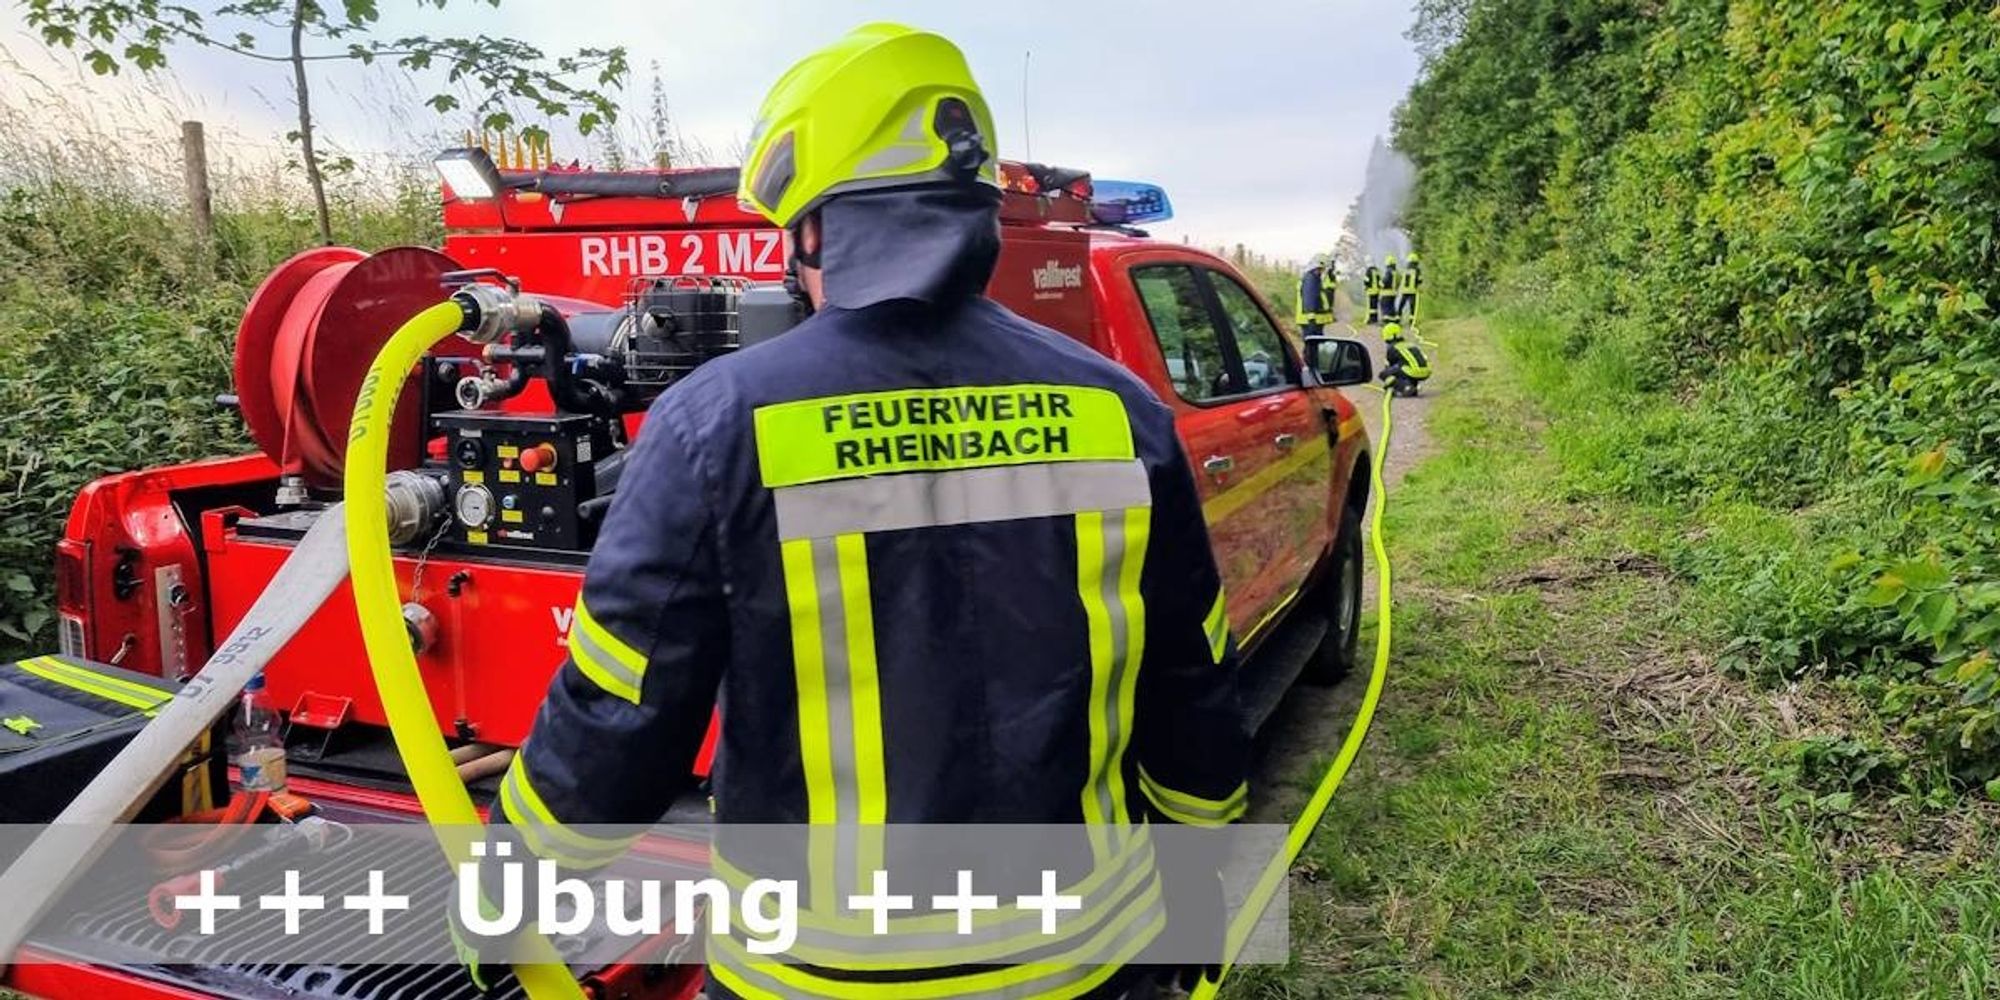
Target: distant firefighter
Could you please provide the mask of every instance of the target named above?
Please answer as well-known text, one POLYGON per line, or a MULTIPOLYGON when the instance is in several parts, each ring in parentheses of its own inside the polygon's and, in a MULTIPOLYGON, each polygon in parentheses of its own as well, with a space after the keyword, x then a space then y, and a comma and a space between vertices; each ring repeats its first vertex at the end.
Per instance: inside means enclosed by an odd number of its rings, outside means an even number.
POLYGON ((1381 300, 1383 295, 1382 272, 1380 266, 1370 263, 1364 274, 1364 285, 1367 303, 1367 326, 1379 326, 1382 320, 1381 311, 1381 300))
POLYGON ((1298 292, 1298 306, 1295 318, 1302 336, 1319 336, 1335 321, 1334 306, 1334 265, 1326 254, 1316 255, 1309 267, 1301 274, 1298 292))
POLYGON ((1401 317, 1398 293, 1401 279, 1397 259, 1394 255, 1388 255, 1385 259, 1381 289, 1381 305, 1382 319, 1393 324, 1401 317))
POLYGON ((1401 284, 1398 290, 1398 300, 1397 311, 1398 315, 1413 322, 1418 319, 1418 311, 1419 297, 1422 284, 1421 264, 1417 253, 1412 252, 1407 255, 1405 266, 1400 277, 1401 284))

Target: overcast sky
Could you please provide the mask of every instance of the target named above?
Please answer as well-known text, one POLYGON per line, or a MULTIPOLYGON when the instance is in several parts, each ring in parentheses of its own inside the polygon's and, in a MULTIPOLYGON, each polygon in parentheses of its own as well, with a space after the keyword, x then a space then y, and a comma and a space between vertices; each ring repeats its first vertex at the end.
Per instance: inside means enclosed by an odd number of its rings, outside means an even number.
MULTIPOLYGON (((631 108, 641 107, 655 59, 684 132, 718 150, 735 148, 767 86, 793 61, 861 22, 893 19, 940 32, 963 47, 996 115, 1002 155, 1086 168, 1100 176, 1159 182, 1173 197, 1179 217, 1155 233, 1215 244, 1242 242, 1269 254, 1298 258, 1333 247, 1344 211, 1360 189, 1370 141, 1388 130, 1392 111, 1416 73, 1417 60, 1403 34, 1412 18, 1406 0, 1071 1, 1037 4, 895 0, 506 0, 497 10, 461 1, 444 14, 401 12, 397 0, 385 0, 383 32, 481 33, 522 38, 553 54, 585 46, 626 45, 632 60, 631 108)), ((241 135, 277 143, 289 125, 288 68, 190 48, 170 54, 176 84, 195 114, 222 121, 241 135)), ((353 150, 388 147, 432 124, 421 107, 400 123, 387 122, 385 103, 408 105, 430 91, 395 98, 399 85, 386 74, 317 64, 315 100, 327 131, 353 150)), ((6 3, 0 38, 30 72, 41 72, 37 43, 21 34, 17 4, 6 3)), ((0 68, 0 89, 15 89, 5 77, 23 70, 0 68)), ((589 154, 557 144, 559 157, 589 154)))

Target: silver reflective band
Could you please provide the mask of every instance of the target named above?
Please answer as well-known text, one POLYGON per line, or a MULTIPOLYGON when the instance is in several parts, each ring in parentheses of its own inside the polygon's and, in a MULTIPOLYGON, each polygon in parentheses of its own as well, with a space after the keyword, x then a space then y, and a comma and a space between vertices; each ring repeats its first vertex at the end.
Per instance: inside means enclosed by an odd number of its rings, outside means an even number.
POLYGON ((867 533, 1067 515, 1093 510, 1117 510, 1150 505, 1150 486, 1142 462, 1065 462, 876 476, 784 487, 773 490, 780 539, 822 538, 851 533, 867 533))

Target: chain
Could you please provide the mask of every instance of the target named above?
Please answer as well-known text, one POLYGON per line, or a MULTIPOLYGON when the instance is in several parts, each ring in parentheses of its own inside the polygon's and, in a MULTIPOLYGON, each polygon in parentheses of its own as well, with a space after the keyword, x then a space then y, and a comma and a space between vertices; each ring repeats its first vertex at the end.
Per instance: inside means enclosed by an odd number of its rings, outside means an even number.
POLYGON ((421 587, 426 566, 435 548, 449 531, 451 524, 450 517, 440 520, 439 526, 428 540, 419 555, 412 574, 411 601, 421 601, 423 594, 421 587))

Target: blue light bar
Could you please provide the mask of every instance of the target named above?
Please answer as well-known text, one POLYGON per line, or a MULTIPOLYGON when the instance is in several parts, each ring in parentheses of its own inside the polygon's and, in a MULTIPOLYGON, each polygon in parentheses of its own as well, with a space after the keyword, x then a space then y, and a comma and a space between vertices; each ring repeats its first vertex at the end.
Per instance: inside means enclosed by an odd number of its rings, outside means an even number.
POLYGON ((1098 179, 1093 181, 1092 215, 1098 223, 1108 225, 1137 225, 1165 221, 1173 217, 1172 205, 1165 191, 1157 185, 1137 182, 1098 179))

